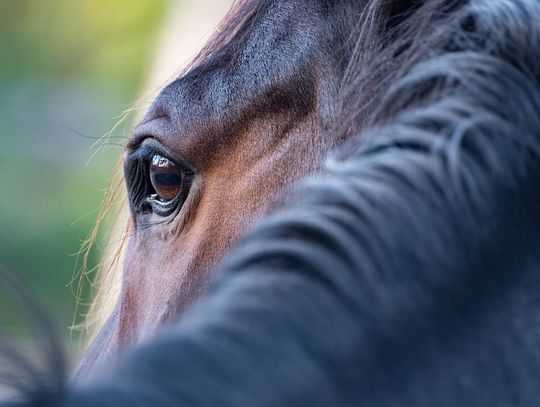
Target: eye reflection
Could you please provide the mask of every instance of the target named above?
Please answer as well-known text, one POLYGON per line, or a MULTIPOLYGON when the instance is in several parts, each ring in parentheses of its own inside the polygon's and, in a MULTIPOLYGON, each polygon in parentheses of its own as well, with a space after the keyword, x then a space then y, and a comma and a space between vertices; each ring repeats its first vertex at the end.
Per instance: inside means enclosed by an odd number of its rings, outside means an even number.
POLYGON ((163 201, 171 201, 178 197, 182 191, 183 173, 181 169, 172 161, 160 155, 153 155, 150 165, 150 179, 157 196, 157 198, 163 201))

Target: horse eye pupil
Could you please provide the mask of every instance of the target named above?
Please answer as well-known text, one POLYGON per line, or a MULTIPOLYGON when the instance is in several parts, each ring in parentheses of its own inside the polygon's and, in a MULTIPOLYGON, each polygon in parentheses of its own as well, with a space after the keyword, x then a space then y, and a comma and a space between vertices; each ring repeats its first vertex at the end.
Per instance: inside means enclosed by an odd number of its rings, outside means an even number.
POLYGON ((154 178, 155 182, 163 186, 172 186, 177 185, 181 182, 181 178, 180 175, 176 174, 156 174, 154 178))
POLYGON ((181 193, 182 187, 183 175, 182 171, 175 163, 168 159, 159 155, 154 155, 152 158, 150 168, 150 180, 155 191, 159 199, 163 201, 171 201, 177 197, 181 193))

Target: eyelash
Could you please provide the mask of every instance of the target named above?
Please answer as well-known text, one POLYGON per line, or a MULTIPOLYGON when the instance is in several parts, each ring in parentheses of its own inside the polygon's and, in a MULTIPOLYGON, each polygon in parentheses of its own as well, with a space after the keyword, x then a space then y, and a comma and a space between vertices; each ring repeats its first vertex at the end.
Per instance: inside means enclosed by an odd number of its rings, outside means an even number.
POLYGON ((153 213, 162 217, 166 217, 180 210, 185 202, 189 193, 194 176, 194 172, 187 168, 158 149, 148 146, 141 146, 126 157, 124 170, 129 199, 132 208, 137 215, 143 215, 153 213), (168 200, 161 199, 158 193, 152 184, 151 173, 151 168, 153 161, 159 163, 169 163, 180 177, 179 192, 177 196, 172 199, 168 200), (154 158, 159 157, 157 161, 154 158))

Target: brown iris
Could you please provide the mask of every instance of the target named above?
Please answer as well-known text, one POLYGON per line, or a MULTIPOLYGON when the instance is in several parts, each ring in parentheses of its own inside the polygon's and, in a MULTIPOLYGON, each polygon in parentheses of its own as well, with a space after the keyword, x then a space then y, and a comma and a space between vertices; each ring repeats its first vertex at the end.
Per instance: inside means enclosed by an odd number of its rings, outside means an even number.
POLYGON ((182 191, 183 173, 181 169, 172 161, 160 155, 153 155, 150 165, 150 180, 158 198, 163 201, 171 201, 178 197, 182 191))

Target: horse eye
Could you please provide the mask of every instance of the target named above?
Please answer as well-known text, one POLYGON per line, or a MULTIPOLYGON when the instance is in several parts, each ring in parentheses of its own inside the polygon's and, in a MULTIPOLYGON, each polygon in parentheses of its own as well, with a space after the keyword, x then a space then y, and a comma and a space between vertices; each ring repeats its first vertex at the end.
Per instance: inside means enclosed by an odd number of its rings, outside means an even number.
POLYGON ((182 193, 182 187, 184 175, 182 169, 177 166, 174 162, 160 155, 154 155, 151 160, 149 171, 151 184, 156 193, 158 199, 165 202, 174 200, 176 198, 182 193))

